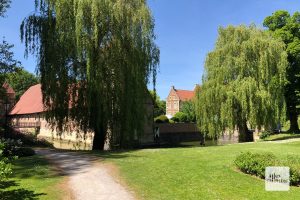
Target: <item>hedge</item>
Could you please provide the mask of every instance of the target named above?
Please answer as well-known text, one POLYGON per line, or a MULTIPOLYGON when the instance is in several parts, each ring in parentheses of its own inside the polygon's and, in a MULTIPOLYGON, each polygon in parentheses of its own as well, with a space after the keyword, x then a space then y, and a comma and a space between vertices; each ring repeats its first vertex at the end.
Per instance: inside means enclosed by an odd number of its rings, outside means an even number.
POLYGON ((287 156, 286 159, 281 160, 277 158, 274 154, 270 153, 256 153, 246 152, 239 155, 238 155, 234 161, 235 165, 243 172, 247 174, 249 174, 257 176, 261 178, 265 178, 265 168, 269 166, 283 166, 290 167, 290 184, 293 185, 300 185, 300 157, 294 156, 287 156))

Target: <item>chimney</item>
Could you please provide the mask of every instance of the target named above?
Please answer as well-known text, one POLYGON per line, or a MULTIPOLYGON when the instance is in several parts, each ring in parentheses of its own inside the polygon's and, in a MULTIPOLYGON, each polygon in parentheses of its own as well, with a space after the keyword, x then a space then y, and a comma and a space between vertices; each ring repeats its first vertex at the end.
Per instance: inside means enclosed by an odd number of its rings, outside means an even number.
POLYGON ((171 89, 175 90, 175 87, 173 86, 171 86, 171 89))

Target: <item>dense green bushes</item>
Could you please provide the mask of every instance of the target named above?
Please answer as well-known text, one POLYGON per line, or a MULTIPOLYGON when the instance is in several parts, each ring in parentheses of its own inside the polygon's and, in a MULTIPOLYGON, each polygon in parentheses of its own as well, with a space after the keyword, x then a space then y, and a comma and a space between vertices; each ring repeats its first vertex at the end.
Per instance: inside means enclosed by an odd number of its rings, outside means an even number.
POLYGON ((265 176, 265 168, 269 166, 285 166, 290 167, 290 184, 293 185, 300 185, 300 157, 292 156, 288 156, 287 158, 283 160, 279 160, 274 154, 270 153, 256 153, 246 152, 237 156, 237 157, 234 162, 236 165, 242 172, 260 177, 260 178, 264 178, 265 176))
POLYGON ((272 133, 268 131, 264 131, 260 133, 259 136, 260 139, 264 139, 270 136, 271 134, 272 133))
POLYGON ((184 123, 189 122, 188 117, 188 115, 182 112, 177 112, 172 119, 174 122, 180 122, 184 123))
POLYGON ((31 156, 35 154, 34 150, 28 147, 22 147, 22 143, 21 140, 7 139, 0 138, 0 182, 8 178, 8 177, 12 172, 11 162, 19 157, 31 156))
POLYGON ((157 123, 169 123, 169 121, 168 117, 164 115, 161 115, 157 117, 153 120, 157 123))

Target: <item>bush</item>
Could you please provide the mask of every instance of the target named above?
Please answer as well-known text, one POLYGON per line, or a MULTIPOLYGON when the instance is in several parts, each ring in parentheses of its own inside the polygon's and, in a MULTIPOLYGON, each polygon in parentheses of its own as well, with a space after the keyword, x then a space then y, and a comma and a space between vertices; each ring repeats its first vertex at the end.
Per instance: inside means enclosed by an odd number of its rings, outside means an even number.
MULTIPOLYGON (((178 122, 188 122, 188 118, 187 114, 186 114, 182 112, 178 112, 174 115, 175 116, 173 117, 178 119, 178 122)), ((174 119, 173 121, 175 121, 174 119)))
POLYGON ((1 139, 0 142, 0 182, 1 182, 7 178, 12 172, 12 168, 8 158, 6 157, 4 157, 3 152, 5 148, 5 145, 1 139))
POLYGON ((35 155, 35 151, 31 148, 27 147, 23 147, 19 148, 15 153, 15 156, 22 157, 32 156, 35 155))
POLYGON ((35 154, 34 150, 28 147, 22 147, 22 143, 21 140, 5 139, 1 139, 0 142, 4 146, 2 151, 2 155, 5 157, 12 158, 16 156, 19 157, 23 157, 35 155, 35 154))
POLYGON ((274 154, 270 153, 256 153, 246 152, 237 156, 237 158, 233 161, 236 165, 242 172, 260 177, 260 178, 264 178, 265 176, 265 168, 269 166, 286 166, 290 168, 290 184, 293 185, 300 185, 300 157, 293 156, 289 156, 285 159, 284 160, 280 160, 276 158, 274 154))
POLYGON ((168 123, 169 121, 168 117, 164 115, 160 115, 162 116, 159 116, 154 119, 155 123, 168 123))
POLYGON ((179 122, 179 118, 174 116, 174 117, 171 118, 171 120, 175 122, 179 122))
POLYGON ((22 144, 21 140, 7 139, 0 139, 0 143, 2 143, 4 145, 2 154, 3 154, 4 157, 12 157, 16 156, 16 152, 18 151, 22 144))
POLYGON ((260 139, 264 139, 270 136, 271 134, 272 133, 268 131, 264 131, 260 133, 259 136, 260 139))

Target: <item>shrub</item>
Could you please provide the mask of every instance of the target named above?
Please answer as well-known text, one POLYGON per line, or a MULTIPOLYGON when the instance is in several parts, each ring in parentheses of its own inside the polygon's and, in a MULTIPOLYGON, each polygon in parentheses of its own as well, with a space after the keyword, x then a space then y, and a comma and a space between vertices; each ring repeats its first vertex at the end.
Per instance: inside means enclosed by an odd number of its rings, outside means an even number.
POLYGON ((32 156, 35 155, 35 151, 31 148, 27 147, 23 147, 19 148, 15 153, 15 156, 22 157, 32 156))
POLYGON ((243 153, 238 156, 237 157, 234 162, 241 171, 245 173, 255 175, 261 177, 259 178, 264 178, 265 174, 265 168, 268 166, 273 166, 276 164, 276 160, 274 155, 270 153, 266 153, 260 154, 256 153, 246 152, 247 153, 243 153))
POLYGON ((270 136, 272 134, 268 131, 264 131, 260 133, 259 136, 260 139, 264 139, 270 136))
POLYGON ((265 176, 265 168, 269 166, 286 166, 290 168, 290 184, 293 185, 300 185, 300 157, 293 156, 289 156, 285 159, 281 160, 277 159, 274 154, 270 153, 256 153, 246 152, 237 156, 234 162, 236 165, 242 172, 260 177, 260 178, 264 178, 265 176))
POLYGON ((174 118, 178 118, 178 121, 181 122, 188 122, 188 118, 187 114, 186 114, 182 112, 177 112, 174 116, 174 118))
POLYGON ((168 117, 164 115, 161 115, 157 117, 153 120, 157 123, 168 123, 169 121, 168 117))
POLYGON ((170 119, 175 122, 179 122, 179 118, 175 116, 174 116, 170 119))
POLYGON ((4 145, 2 154, 3 154, 4 157, 11 157, 15 156, 17 151, 18 151, 20 147, 21 148, 22 143, 21 140, 7 139, 0 139, 0 143, 2 143, 4 145))
POLYGON ((5 148, 5 145, 1 139, 0 142, 0 182, 6 179, 12 172, 11 164, 10 163, 8 158, 6 157, 4 157, 3 152, 5 148))
POLYGON ((16 156, 19 157, 23 157, 35 155, 35 154, 34 150, 28 147, 22 147, 22 143, 21 140, 5 139, 1 139, 0 141, 3 145, 4 146, 3 149, 2 154, 4 157, 13 158, 16 156))

